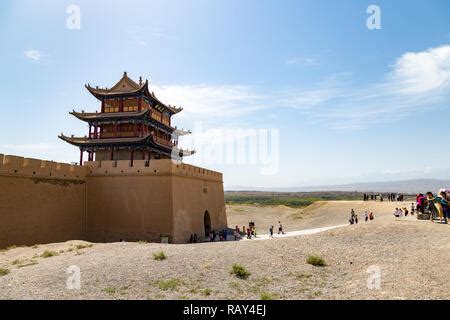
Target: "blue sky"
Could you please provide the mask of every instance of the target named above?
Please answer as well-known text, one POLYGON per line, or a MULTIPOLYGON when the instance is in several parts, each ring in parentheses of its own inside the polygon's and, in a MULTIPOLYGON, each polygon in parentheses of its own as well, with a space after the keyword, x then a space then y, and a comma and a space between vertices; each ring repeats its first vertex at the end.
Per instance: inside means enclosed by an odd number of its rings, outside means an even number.
POLYGON ((223 171, 225 187, 238 186, 281 187, 419 178, 450 178, 449 124, 450 120, 450 3, 446 1, 299 1, 186 1, 48 1, 4 1, 0 3, 1 118, 0 153, 70 162, 78 161, 79 151, 56 138, 59 133, 85 135, 87 126, 68 114, 72 109, 91 111, 99 109, 99 103, 84 89, 84 84, 112 86, 125 71, 136 80, 141 76, 149 79, 151 88, 162 101, 184 107, 184 111, 173 119, 173 124, 193 130, 193 135, 184 141, 186 145, 198 146, 198 154, 184 161, 223 171), (278 132, 279 142, 272 155, 278 164, 271 174, 263 174, 261 168, 265 166, 258 157, 256 163, 207 161, 208 148, 221 146, 217 136, 224 132, 236 132, 243 130, 274 130, 278 132), (381 30, 369 30, 366 25, 368 5, 377 4, 381 10, 381 30), (72 3, 81 9, 81 29, 68 29, 66 25, 69 14, 65 11, 72 3))

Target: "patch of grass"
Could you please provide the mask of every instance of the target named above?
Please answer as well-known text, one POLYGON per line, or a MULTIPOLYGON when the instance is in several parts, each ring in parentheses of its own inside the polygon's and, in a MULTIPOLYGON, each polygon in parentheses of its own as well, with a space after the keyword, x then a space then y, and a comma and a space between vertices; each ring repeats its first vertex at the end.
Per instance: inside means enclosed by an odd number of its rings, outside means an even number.
POLYGON ((238 264, 234 264, 232 267, 231 273, 235 275, 237 277, 241 279, 246 279, 252 274, 243 266, 238 264))
POLYGON ((153 259, 156 260, 161 261, 166 259, 167 258, 164 252, 165 251, 160 251, 153 254, 153 259))
POLYGON ((32 261, 25 261, 22 263, 17 265, 17 268, 21 268, 34 265, 38 264, 39 263, 35 260, 30 260, 32 261))
POLYGON ((204 288, 206 289, 202 290, 202 294, 205 296, 210 296, 212 292, 212 290, 208 288, 204 288))
POLYGON ((13 263, 10 264, 17 266, 17 268, 21 268, 24 267, 38 264, 39 263, 35 260, 23 260, 17 259, 11 262, 13 263))
POLYGON ((158 281, 158 288, 165 291, 169 290, 173 290, 172 291, 179 289, 178 288, 182 283, 179 279, 175 278, 174 279, 164 280, 162 280, 158 281))
POLYGON ((327 265, 324 259, 319 256, 315 255, 309 255, 307 259, 307 263, 312 265, 315 266, 323 267, 327 265))
POLYGON ((94 245, 92 244, 78 244, 77 246, 76 244, 76 249, 79 250, 92 247, 94 245))
POLYGON ((17 248, 17 246, 15 245, 11 245, 7 247, 6 248, 7 251, 10 250, 17 248))
POLYGON ((23 261, 19 259, 17 259, 11 262, 13 263, 10 264, 14 265, 18 265, 22 263, 23 261))
POLYGON ((111 295, 115 294, 116 293, 116 289, 112 287, 108 287, 103 289, 102 290, 102 291, 107 293, 111 295))
POLYGON ((47 250, 45 251, 41 254, 41 257, 46 258, 47 258, 59 255, 60 254, 54 251, 48 250, 47 250))
POLYGON ((140 240, 136 242, 139 244, 147 244, 147 241, 145 240, 140 240))
POLYGON ((268 292, 264 292, 260 294, 260 299, 263 300, 275 300, 279 298, 280 297, 276 294, 273 294, 268 292))
POLYGON ((10 270, 6 268, 0 268, 0 276, 4 276, 10 273, 10 270))
POLYGON ((297 274, 293 274, 293 275, 297 280, 301 280, 308 279, 312 277, 312 274, 308 273, 299 273, 297 274))
POLYGON ((39 247, 39 244, 36 244, 31 247, 34 249, 35 249, 39 247))

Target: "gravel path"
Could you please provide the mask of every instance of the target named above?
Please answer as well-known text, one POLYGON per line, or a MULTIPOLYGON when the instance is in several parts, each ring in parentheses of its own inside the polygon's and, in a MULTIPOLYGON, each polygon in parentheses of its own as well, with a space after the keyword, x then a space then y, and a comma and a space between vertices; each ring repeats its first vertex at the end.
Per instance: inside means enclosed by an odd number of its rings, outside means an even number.
POLYGON ((10 270, 8 274, 0 276, 0 299, 259 299, 263 297, 277 299, 450 299, 450 226, 426 222, 416 222, 392 218, 392 203, 370 204, 359 202, 329 202, 309 213, 311 223, 327 218, 330 222, 345 219, 351 207, 362 208, 369 205, 376 208, 375 220, 313 234, 273 239, 265 241, 240 241, 177 245, 137 243, 122 243, 96 244, 86 248, 87 242, 78 241, 11 249, 0 253, 0 268, 10 270), (69 290, 66 286, 68 266, 77 265, 81 270, 81 289, 69 290), (381 273, 380 287, 372 290, 367 287, 368 271, 379 269, 381 273), (237 263, 245 267, 251 274, 247 279, 241 279, 230 273, 232 265, 237 263), (318 268, 305 262, 310 255, 318 255, 324 259, 328 266, 318 268), (155 260, 152 255, 160 250, 164 251, 167 258, 161 261, 155 260), (59 254, 46 258, 41 256, 47 249, 59 254))

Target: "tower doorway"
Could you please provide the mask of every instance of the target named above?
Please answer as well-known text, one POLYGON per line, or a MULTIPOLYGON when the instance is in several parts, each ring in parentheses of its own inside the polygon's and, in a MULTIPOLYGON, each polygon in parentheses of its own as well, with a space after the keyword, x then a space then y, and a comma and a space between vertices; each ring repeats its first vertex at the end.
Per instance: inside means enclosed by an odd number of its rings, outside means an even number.
POLYGON ((204 224, 205 236, 208 238, 212 230, 211 221, 211 219, 208 211, 205 211, 204 218, 204 224))

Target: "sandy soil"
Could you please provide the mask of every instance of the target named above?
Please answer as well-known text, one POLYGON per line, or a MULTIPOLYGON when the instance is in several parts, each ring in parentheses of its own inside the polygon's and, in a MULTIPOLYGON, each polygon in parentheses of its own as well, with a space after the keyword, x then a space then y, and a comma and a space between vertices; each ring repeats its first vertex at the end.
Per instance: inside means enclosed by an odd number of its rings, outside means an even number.
POLYGON ((397 203, 329 202, 307 209, 303 219, 292 217, 292 209, 246 207, 249 211, 229 212, 230 225, 239 223, 243 219, 251 218, 258 224, 268 224, 282 216, 287 228, 294 229, 339 224, 348 219, 348 213, 352 207, 362 216, 358 211, 367 208, 375 212, 375 220, 311 235, 256 241, 229 242, 177 245, 134 243, 95 244, 91 247, 81 248, 87 243, 79 241, 11 249, 0 253, 0 268, 9 269, 9 273, 0 277, 0 298, 5 299, 259 299, 264 295, 272 298, 289 299, 450 299, 450 226, 403 219, 395 219, 391 214, 397 203), (75 265, 81 268, 81 290, 66 289, 67 267, 75 265), (381 271, 380 290, 371 290, 367 288, 368 272, 375 267, 381 271), (251 274, 246 280, 240 279, 229 272, 234 263, 242 264, 251 274), (320 255, 328 264, 324 267, 315 267, 306 262, 308 255, 320 255), (167 257, 164 261, 153 260, 153 253, 164 250, 167 257), (48 258, 40 257, 45 250, 52 250, 60 254, 48 258))
POLYGON ((284 206, 258 206, 236 205, 227 206, 228 225, 233 228, 237 225, 240 229, 251 221, 255 222, 258 233, 263 234, 268 233, 268 229, 272 224, 277 231, 279 220, 283 224, 283 228, 287 231, 299 230, 303 229, 330 226, 348 223, 351 209, 354 209, 360 221, 363 222, 365 210, 374 212, 375 218, 383 218, 387 217, 391 218, 396 207, 406 207, 409 211, 411 203, 407 202, 376 202, 372 201, 368 202, 358 201, 334 201, 324 202, 317 202, 305 208, 297 209, 291 208, 284 206))

